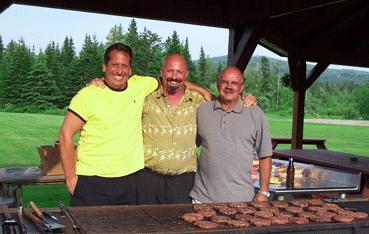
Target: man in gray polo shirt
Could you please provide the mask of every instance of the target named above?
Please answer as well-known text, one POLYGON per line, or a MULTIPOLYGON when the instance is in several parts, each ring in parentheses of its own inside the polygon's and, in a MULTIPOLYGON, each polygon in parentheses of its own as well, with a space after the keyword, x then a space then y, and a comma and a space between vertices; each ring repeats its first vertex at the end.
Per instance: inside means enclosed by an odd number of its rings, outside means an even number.
POLYGON ((219 93, 219 99, 201 104, 197 110, 198 138, 198 144, 202 146, 199 164, 195 179, 195 183, 190 195, 194 200, 203 203, 226 202, 245 202, 254 200, 257 201, 267 201, 269 196, 269 183, 271 171, 271 162, 272 150, 270 133, 266 117, 262 110, 257 106, 252 106, 248 108, 244 108, 240 95, 244 87, 245 80, 241 71, 235 67, 228 67, 221 72, 217 78, 217 86, 219 93), (254 148, 259 158, 259 165, 260 187, 259 193, 255 196, 254 188, 252 182, 252 170, 254 154, 254 148))

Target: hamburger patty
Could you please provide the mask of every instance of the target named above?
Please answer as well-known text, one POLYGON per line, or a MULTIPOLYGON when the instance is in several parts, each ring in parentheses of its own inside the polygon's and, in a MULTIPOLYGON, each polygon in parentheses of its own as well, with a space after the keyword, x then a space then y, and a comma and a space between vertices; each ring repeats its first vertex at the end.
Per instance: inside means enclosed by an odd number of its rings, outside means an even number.
POLYGON ((238 220, 231 220, 227 222, 227 224, 233 227, 247 227, 251 224, 249 222, 238 220))
POLYGON ((271 202, 271 205, 279 208, 284 208, 289 206, 288 202, 280 201, 275 201, 271 202))
POLYGON ((332 221, 331 218, 332 217, 320 216, 314 215, 316 216, 313 216, 309 218, 311 221, 323 223, 327 223, 332 221))
POLYGON ((267 219, 259 218, 254 218, 250 219, 250 224, 254 225, 255 226, 261 227, 262 226, 270 226, 271 224, 271 220, 267 219))
POLYGON ((294 206, 304 208, 309 206, 309 204, 307 200, 293 200, 289 202, 294 206))
POLYGON ((286 207, 285 209, 287 212, 294 213, 300 213, 304 211, 303 208, 294 206, 288 206, 290 207, 286 207))
POLYGON ((210 217, 210 219, 212 222, 219 223, 225 223, 229 221, 230 220, 232 219, 226 216, 222 216, 218 215, 216 216, 210 217))
POLYGON ((353 215, 355 219, 364 219, 368 218, 368 214, 364 212, 354 212, 353 215))
POLYGON ((272 217, 273 217, 273 213, 272 213, 268 211, 256 211, 254 214, 255 217, 260 218, 268 219, 272 217))
POLYGON ((192 207, 197 211, 212 210, 212 206, 208 204, 196 204, 192 207))
POLYGON ((239 208, 237 209, 238 213, 245 214, 252 214, 257 211, 256 210, 254 207, 242 207, 244 208, 239 208))
POLYGON ((229 203, 228 206, 234 208, 248 207, 247 206, 247 204, 242 202, 236 202, 232 203, 229 203))
POLYGON ((253 219, 253 216, 245 214, 237 214, 233 217, 237 220, 244 221, 249 221, 252 217, 253 219))
POLYGON ((218 224, 213 222, 207 221, 196 221, 194 224, 194 226, 198 227, 202 229, 213 229, 218 227, 218 224))
POLYGON ((272 217, 271 220, 272 224, 285 224, 290 223, 290 218, 288 217, 272 217))
POLYGON ((294 217, 292 218, 291 219, 291 223, 296 224, 308 224, 309 222, 309 220, 305 218, 299 217, 294 217))
POLYGON ((338 222, 344 222, 346 223, 354 221, 354 219, 355 219, 353 215, 336 215, 338 216, 334 216, 333 219, 334 220, 338 222))
POLYGON ((216 216, 216 212, 213 210, 206 210, 202 211, 198 211, 197 214, 199 214, 203 216, 204 217, 209 217, 216 216))
POLYGON ((202 220, 205 218, 201 215, 196 213, 187 213, 185 214, 181 217, 184 221, 189 222, 193 222, 202 220))

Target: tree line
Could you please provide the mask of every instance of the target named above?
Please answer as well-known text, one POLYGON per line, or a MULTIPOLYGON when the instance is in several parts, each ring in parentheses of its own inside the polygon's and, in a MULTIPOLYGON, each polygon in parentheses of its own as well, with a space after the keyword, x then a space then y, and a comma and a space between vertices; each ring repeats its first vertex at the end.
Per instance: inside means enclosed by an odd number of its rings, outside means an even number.
MULTIPOLYGON (((209 90, 217 96, 216 81, 216 75, 226 67, 226 60, 215 62, 205 54, 204 50, 201 46, 199 61, 193 61, 190 55, 188 38, 181 42, 176 31, 164 41, 159 35, 145 27, 142 33, 138 31, 136 22, 133 18, 125 31, 122 25, 114 25, 106 37, 106 43, 99 42, 94 35, 86 35, 81 50, 77 54, 72 37, 66 37, 61 47, 53 41, 49 43, 44 51, 27 47, 23 39, 12 41, 4 47, 0 34, 0 110, 4 111, 37 113, 55 110, 65 111, 72 97, 92 79, 103 76, 102 69, 103 55, 106 48, 113 43, 121 42, 130 46, 133 51, 133 57, 132 74, 159 77, 161 64, 167 55, 176 53, 182 55, 188 63, 189 74, 188 80, 209 90)), ((369 88, 368 84, 344 81, 339 83, 329 84, 314 83, 306 95, 306 113, 327 116, 335 115, 350 118, 369 117, 369 88)), ((244 94, 249 91, 257 98, 259 106, 263 108, 265 112, 276 112, 287 115, 292 114, 293 98, 293 92, 288 86, 288 74, 281 71, 282 62, 270 63, 267 57, 263 56, 260 64, 251 61, 244 73, 246 81, 244 94)))

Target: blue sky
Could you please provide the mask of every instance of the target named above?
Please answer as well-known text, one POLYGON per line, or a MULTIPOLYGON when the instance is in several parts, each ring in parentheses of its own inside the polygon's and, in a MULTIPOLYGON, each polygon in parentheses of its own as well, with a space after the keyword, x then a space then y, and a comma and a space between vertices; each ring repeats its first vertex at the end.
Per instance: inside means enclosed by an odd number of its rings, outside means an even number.
MULTIPOLYGON (((12 40, 19 41, 22 37, 27 46, 31 47, 35 46, 37 53, 41 47, 43 51, 48 44, 53 41, 61 46, 66 36, 73 38, 77 52, 81 49, 85 35, 96 35, 98 41, 105 43, 110 29, 116 25, 122 24, 123 29, 127 30, 132 18, 126 17, 74 11, 13 4, 0 15, 0 33, 5 47, 12 40)), ((167 37, 172 35, 175 29, 179 36, 181 41, 184 41, 188 36, 192 60, 198 60, 201 46, 203 46, 205 53, 211 57, 227 55, 228 51, 228 29, 192 25, 135 18, 138 27, 138 31, 142 32, 145 27, 155 33, 162 37, 162 41, 166 41, 167 37)), ((264 55, 270 57, 286 60, 260 46, 258 46, 253 55, 264 55)), ((328 68, 358 69, 353 67, 331 66, 328 68)), ((364 71, 369 71, 366 67, 364 71)))

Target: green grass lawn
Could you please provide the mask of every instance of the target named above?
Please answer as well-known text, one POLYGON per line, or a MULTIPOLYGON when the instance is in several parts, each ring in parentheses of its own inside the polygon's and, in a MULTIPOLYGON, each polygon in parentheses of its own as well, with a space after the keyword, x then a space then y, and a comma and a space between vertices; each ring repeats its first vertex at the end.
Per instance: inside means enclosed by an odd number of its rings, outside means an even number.
MULTIPOLYGON (((52 145, 54 141, 58 139, 58 133, 63 122, 64 116, 11 113, 0 112, 0 163, 1 167, 15 167, 38 166, 40 163, 40 158, 37 149, 38 146, 47 145, 52 145)), ((368 152, 369 148, 368 144, 369 140, 368 127, 304 123, 304 138, 317 138, 326 139, 326 146, 329 150, 360 155, 365 156, 369 156, 368 152)), ((65 185, 36 185, 32 186, 23 186, 23 194, 24 206, 28 206, 29 201, 33 201, 39 207, 57 207, 60 200, 67 206, 69 206, 69 194, 65 185)), ((292 122, 274 121, 269 121, 270 128, 272 137, 291 137, 292 133, 292 122)), ((278 145, 277 149, 290 149, 291 145, 278 145)), ((304 146, 304 148, 317 148, 314 146, 304 146)), ((75 143, 77 142, 79 136, 76 136, 75 143)))

